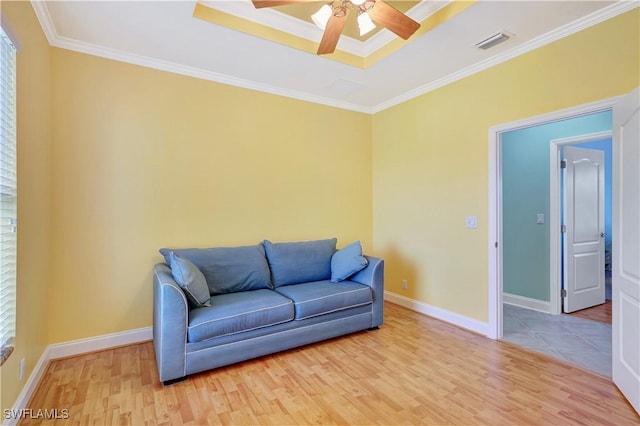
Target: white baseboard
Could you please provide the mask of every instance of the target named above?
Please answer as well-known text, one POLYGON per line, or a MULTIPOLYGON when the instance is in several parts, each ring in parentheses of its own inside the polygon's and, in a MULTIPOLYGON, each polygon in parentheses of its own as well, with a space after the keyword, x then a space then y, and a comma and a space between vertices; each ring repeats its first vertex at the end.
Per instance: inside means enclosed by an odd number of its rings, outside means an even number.
POLYGON ((146 327, 127 331, 114 333, 56 344, 49 345, 46 351, 48 354, 48 360, 61 358, 91 352, 147 341, 153 339, 152 327, 146 327))
MULTIPOLYGON (((44 374, 50 360, 82 354, 152 340, 153 335, 152 326, 83 339, 80 339, 56 344, 48 345, 28 378, 13 407, 14 412, 27 408, 45 408, 43 407, 26 407, 44 374)), ((3 421, 2 426, 13 426, 17 424, 18 419, 11 418, 3 421)))
POLYGON ((508 293, 503 293, 503 302, 508 304, 525 308, 541 312, 552 314, 550 302, 543 301, 535 299, 508 293))
POLYGON ((489 336, 489 324, 485 322, 480 321, 437 307, 391 292, 385 290, 385 300, 395 304, 400 305, 409 309, 435 318, 483 335, 489 336))
MULTIPOLYGON (((45 348, 42 355, 39 359, 34 368, 29 376, 13 407, 13 410, 17 410, 24 409, 28 403, 36 389, 45 371, 48 364, 48 361, 45 356, 47 352, 47 348, 45 348)), ((19 419, 13 417, 9 419, 5 419, 2 424, 4 426, 12 426, 16 425, 19 419)), ((4 412, 3 414, 3 419, 4 419, 4 412)))

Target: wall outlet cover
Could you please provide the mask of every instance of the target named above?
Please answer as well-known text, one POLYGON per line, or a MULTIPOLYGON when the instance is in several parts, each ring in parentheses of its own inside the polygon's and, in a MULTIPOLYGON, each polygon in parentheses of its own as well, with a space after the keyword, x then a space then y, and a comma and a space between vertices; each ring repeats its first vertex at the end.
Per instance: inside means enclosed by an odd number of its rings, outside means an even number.
POLYGON ((477 216, 467 216, 465 220, 465 227, 467 228, 474 229, 478 227, 478 223, 477 216))

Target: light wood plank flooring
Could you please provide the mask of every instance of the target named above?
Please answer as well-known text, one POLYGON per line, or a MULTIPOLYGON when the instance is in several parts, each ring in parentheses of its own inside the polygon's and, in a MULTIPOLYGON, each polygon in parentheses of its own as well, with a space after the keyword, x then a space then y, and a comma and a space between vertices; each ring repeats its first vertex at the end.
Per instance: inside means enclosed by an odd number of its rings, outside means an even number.
MULTIPOLYGON (((28 408, 69 409, 70 420, 56 420, 58 424, 104 425, 115 424, 149 425, 210 424, 335 424, 532 425, 639 425, 640 419, 610 380, 504 342, 494 341, 386 302, 385 324, 377 331, 359 333, 192 376, 186 381, 164 388, 158 381, 152 344, 148 342, 51 362, 28 408)), ((22 425, 57 423, 24 419, 22 425)))
POLYGON ((608 324, 612 324, 612 304, 611 300, 606 300, 604 304, 599 305, 571 313, 570 315, 604 323, 608 324))

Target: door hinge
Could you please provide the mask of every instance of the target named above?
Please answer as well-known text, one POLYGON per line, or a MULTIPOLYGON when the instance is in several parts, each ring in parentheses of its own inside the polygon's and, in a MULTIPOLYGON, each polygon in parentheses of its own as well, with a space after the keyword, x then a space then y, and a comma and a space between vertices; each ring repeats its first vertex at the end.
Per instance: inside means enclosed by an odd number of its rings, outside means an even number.
POLYGON ((567 231, 566 225, 561 225, 561 233, 566 233, 567 231))
POLYGON ((561 297, 567 297, 567 291, 566 289, 562 289, 561 292, 561 297))
POLYGON ((566 160, 561 160, 560 163, 560 167, 561 169, 565 169, 567 167, 567 163, 566 160))
POLYGON ((498 248, 498 242, 495 242, 494 245, 495 248, 498 248))

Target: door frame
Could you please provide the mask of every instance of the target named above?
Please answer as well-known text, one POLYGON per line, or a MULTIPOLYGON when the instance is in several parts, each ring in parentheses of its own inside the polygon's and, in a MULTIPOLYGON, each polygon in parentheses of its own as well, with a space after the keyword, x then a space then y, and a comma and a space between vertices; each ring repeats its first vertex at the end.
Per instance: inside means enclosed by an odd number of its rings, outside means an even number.
MULTIPOLYGON (((488 310, 489 316, 487 337, 494 339, 499 339, 503 337, 503 284, 502 267, 503 263, 502 206, 502 195, 501 186, 502 178, 501 137, 502 133, 525 128, 558 121, 613 109, 614 104, 622 97, 618 96, 572 107, 532 117, 490 127, 488 131, 489 155, 489 161, 488 228, 488 310)), ((617 168, 614 155, 613 169, 617 168)))
POLYGON ((561 170, 559 166, 561 160, 560 151, 562 147, 575 144, 591 142, 612 138, 613 134, 612 130, 586 134, 564 138, 554 139, 550 141, 550 213, 549 221, 550 233, 550 314, 562 314, 562 298, 560 297, 562 277, 562 269, 561 252, 562 240, 560 230, 562 218, 561 217, 561 203, 560 178, 561 170), (557 167, 553 167, 554 163, 557 167))

